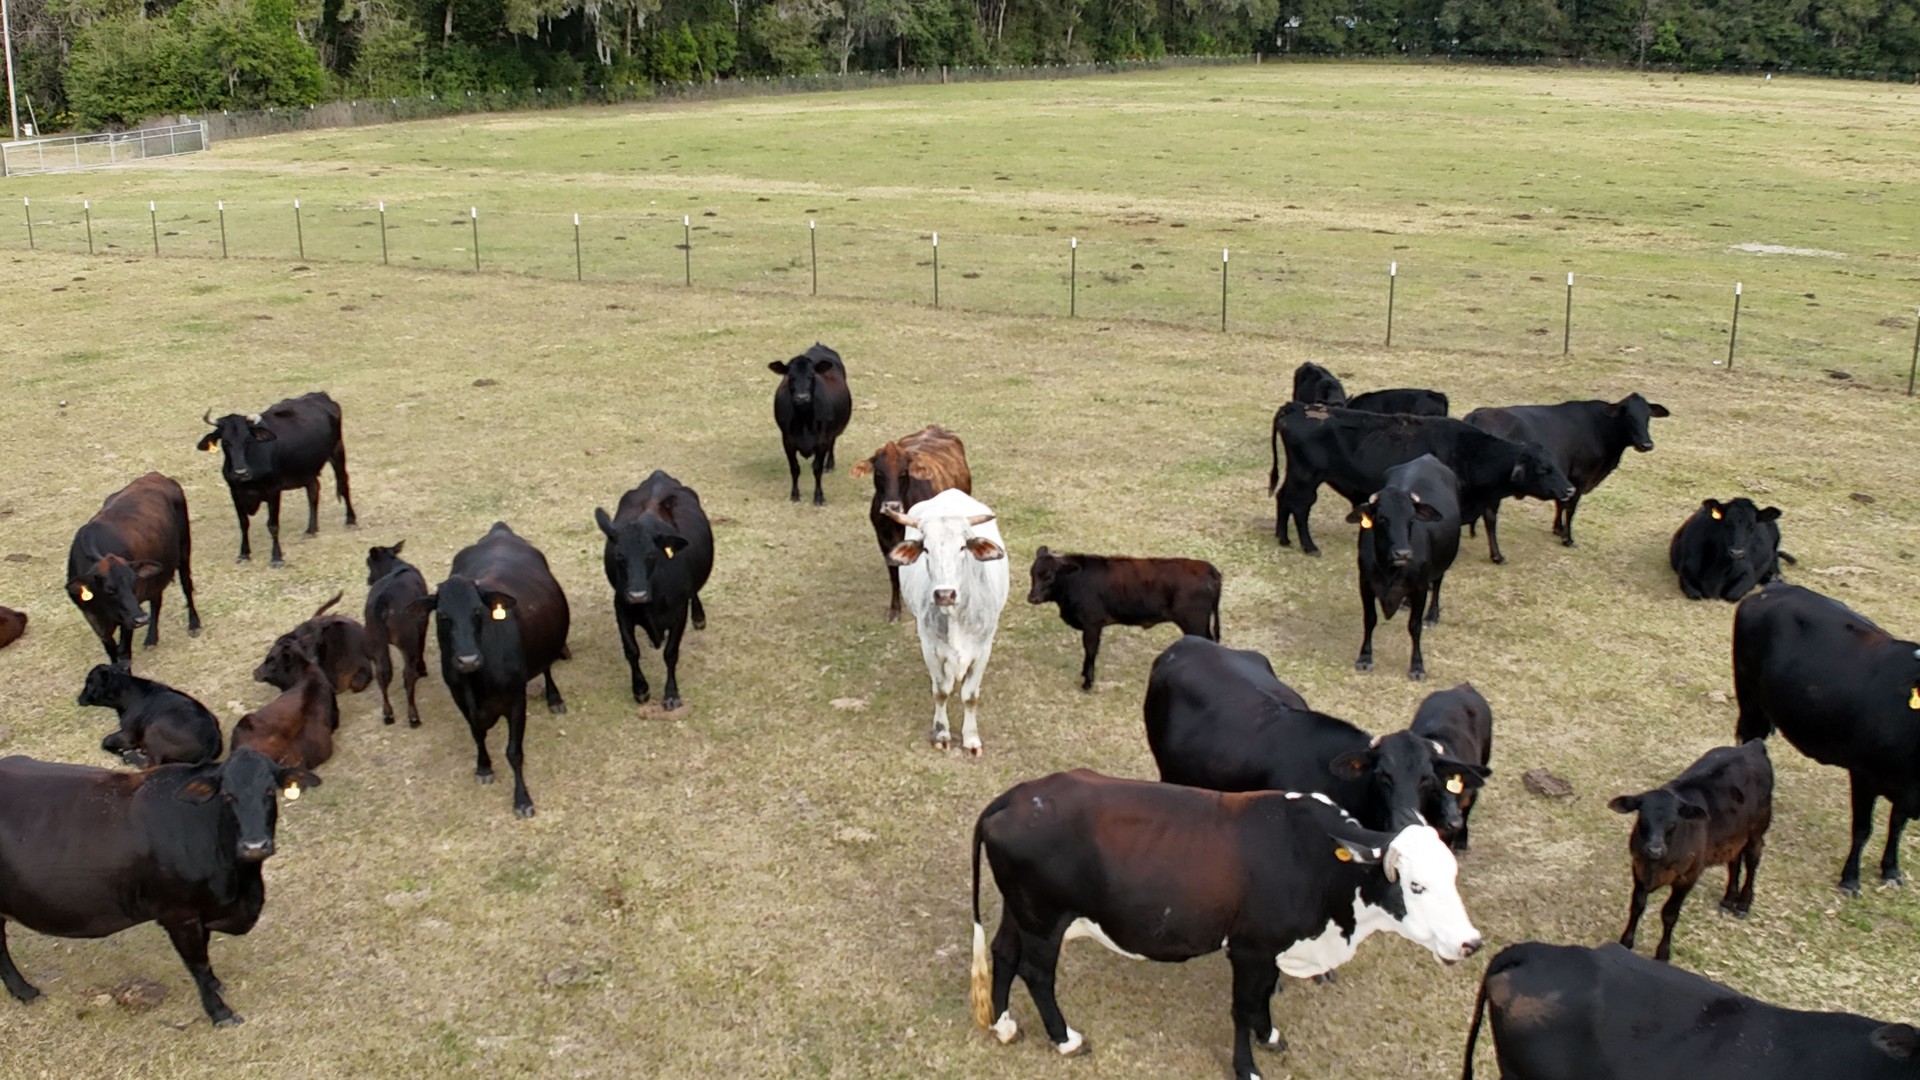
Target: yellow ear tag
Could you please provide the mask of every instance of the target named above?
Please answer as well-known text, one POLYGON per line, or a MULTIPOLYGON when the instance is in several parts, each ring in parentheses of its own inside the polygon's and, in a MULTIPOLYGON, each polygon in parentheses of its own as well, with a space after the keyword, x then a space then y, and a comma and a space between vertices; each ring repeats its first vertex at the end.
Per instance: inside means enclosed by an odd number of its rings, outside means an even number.
POLYGON ((1909 708, 1913 710, 1920 710, 1920 687, 1915 687, 1910 693, 1909 703, 1909 708))
POLYGON ((79 596, 82 602, 92 601, 94 595, 88 587, 81 585, 79 592, 79 596))
POLYGON ((1337 860, 1343 862, 1350 862, 1354 859, 1352 854, 1345 846, 1336 846, 1334 853, 1337 860))
POLYGON ((492 609, 491 616, 494 621, 504 621, 507 617, 506 608, 501 604, 496 604, 492 609))
POLYGON ((289 801, 297 800, 301 794, 301 790, 297 783, 291 783, 283 789, 283 796, 289 801))
POLYGON ((1457 796, 1463 793, 1465 789, 1465 785, 1461 776, 1456 774, 1449 777, 1445 786, 1447 791, 1452 794, 1457 796))
POLYGON ((211 444, 207 447, 205 452, 210 453, 220 453, 220 445, 218 442, 211 444))
MULTIPOLYGON (((1374 522, 1371 516, 1363 513, 1360 519, 1360 524, 1363 529, 1370 529, 1374 527, 1374 522)), ((1342 850, 1344 853, 1344 847, 1342 850)))
POLYGON ((670 560, 674 557, 674 550, 670 547, 665 547, 663 550, 665 557, 670 560))
POLYGON ((1711 509, 1710 513, 1713 520, 1722 520, 1723 516, 1722 512, 1718 509, 1711 509))

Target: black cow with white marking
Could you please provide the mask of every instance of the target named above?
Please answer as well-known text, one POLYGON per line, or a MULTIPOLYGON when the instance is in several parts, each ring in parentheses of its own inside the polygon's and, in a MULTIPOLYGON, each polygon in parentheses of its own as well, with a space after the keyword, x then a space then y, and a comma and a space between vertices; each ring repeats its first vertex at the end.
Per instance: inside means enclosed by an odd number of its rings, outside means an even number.
POLYGON ((310 506, 306 535, 318 534, 317 513, 322 468, 332 467, 337 497, 345 504, 345 524, 350 527, 356 524, 346 469, 341 407, 322 391, 279 402, 258 415, 229 414, 215 420, 208 409, 202 420, 215 429, 197 442, 199 450, 223 454, 222 474, 228 485, 241 532, 238 562, 250 561, 250 518, 264 502, 268 512, 267 526, 271 537, 271 566, 284 566, 279 530, 281 492, 304 489, 310 506))
POLYGON ((1792 556, 1780 551, 1779 510, 1774 507, 1759 508, 1749 499, 1741 497, 1724 502, 1709 498, 1678 528, 1670 542, 1669 561, 1683 593, 1690 599, 1717 598, 1734 603, 1759 586, 1780 578, 1780 562, 1797 563, 1792 556))
POLYGON ((694 629, 705 629, 706 617, 698 593, 707 583, 714 561, 713 533, 696 492, 663 471, 656 470, 636 488, 623 495, 612 517, 597 507, 594 516, 605 537, 604 570, 614 593, 613 604, 624 653, 630 666, 632 698, 643 705, 649 698, 649 686, 640 666, 636 628, 657 648, 661 648, 667 675, 662 705, 669 712, 682 706, 677 684, 677 662, 690 613, 694 629))
MULTIPOLYGON (((1574 486, 1574 494, 1554 500, 1556 505, 1553 533, 1562 537, 1563 545, 1573 547, 1572 521, 1581 497, 1593 490, 1615 470, 1627 446, 1643 453, 1654 450, 1649 421, 1670 416, 1669 410, 1636 392, 1617 402, 1594 400, 1570 401, 1556 405, 1488 407, 1473 410, 1464 418, 1467 423, 1512 441, 1542 447, 1574 486)), ((1482 512, 1493 545, 1499 507, 1495 502, 1482 512)))

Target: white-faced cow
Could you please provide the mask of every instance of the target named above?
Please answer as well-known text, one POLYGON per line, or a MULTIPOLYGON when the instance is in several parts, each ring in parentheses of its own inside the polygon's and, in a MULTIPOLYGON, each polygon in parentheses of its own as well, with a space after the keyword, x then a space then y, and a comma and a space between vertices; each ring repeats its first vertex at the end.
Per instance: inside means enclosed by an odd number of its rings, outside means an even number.
POLYGON ((782 376, 774 398, 775 420, 781 431, 783 448, 791 474, 790 501, 799 501, 799 457, 811 458, 814 483, 813 505, 825 505, 821 481, 823 472, 834 469, 834 444, 851 420, 852 400, 845 367, 838 352, 818 342, 805 353, 788 361, 769 362, 769 369, 782 376))
MULTIPOLYGON (((935 423, 921 430, 884 444, 869 457, 850 466, 849 476, 856 479, 871 477, 875 488, 869 514, 883 560, 904 537, 904 530, 890 515, 951 488, 971 493, 971 477, 963 442, 958 436, 935 423)), ((887 622, 897 622, 901 608, 899 567, 887 562, 891 591, 887 622)))
POLYGON ((596 522, 605 536, 604 571, 614 592, 613 605, 622 646, 630 668, 632 694, 636 703, 646 703, 651 692, 641 668, 636 629, 645 633, 652 645, 661 649, 667 675, 661 706, 670 711, 683 705, 677 686, 677 663, 690 613, 694 629, 705 629, 706 617, 698 594, 708 581, 714 561, 713 534, 696 492, 658 469, 637 487, 623 495, 613 516, 596 507, 596 522))
POLYGON ((1670 543, 1669 561, 1684 595, 1695 600, 1711 597, 1734 603, 1759 586, 1780 578, 1780 561, 1792 564, 1798 561, 1780 550, 1779 510, 1774 507, 1759 508, 1749 499, 1741 497, 1724 502, 1709 497, 1676 531, 1670 543))
MULTIPOLYGON (((1598 400, 1570 401, 1555 405, 1486 407, 1468 412, 1465 422, 1511 441, 1542 447, 1575 488, 1570 496, 1555 499, 1556 509, 1553 530, 1567 547, 1575 546, 1571 525, 1582 495, 1592 491, 1614 471, 1628 445, 1638 452, 1649 452, 1655 447, 1650 432, 1650 419, 1669 417, 1669 410, 1636 392, 1615 403, 1598 400)), ((1497 501, 1466 520, 1483 517, 1487 524, 1490 546, 1494 546, 1499 506, 1497 501)))
POLYGON ((224 454, 222 473, 228 485, 238 520, 241 540, 238 562, 250 561, 250 518, 264 502, 268 511, 267 525, 272 541, 271 566, 284 565, 279 530, 281 492, 304 488, 310 506, 306 535, 316 535, 321 469, 332 466, 337 497, 345 504, 345 524, 356 525, 346 469, 341 408, 323 391, 276 403, 262 413, 249 415, 229 414, 215 420, 208 410, 202 419, 215 429, 197 442, 201 451, 224 454))
POLYGON ((165 588, 177 574, 188 611, 188 635, 197 636, 202 628, 195 601, 191 564, 191 536, 185 495, 176 481, 156 472, 144 475, 106 499, 100 511, 76 532, 70 548, 66 592, 96 633, 111 662, 130 669, 134 628, 148 626, 144 647, 152 648, 158 641, 158 618, 165 588), (148 604, 151 612, 141 612, 140 604, 148 604))
POLYGON ((889 561, 901 568, 901 591, 916 624, 935 703, 930 739, 935 748, 946 749, 951 743, 947 701, 956 691, 961 695, 964 714, 962 746, 974 755, 983 752, 976 722, 980 688, 1010 584, 1005 548, 991 509, 964 492, 951 488, 892 517, 905 528, 905 539, 890 552, 889 561))
POLYGON ((1450 965, 1475 953, 1482 943, 1456 890, 1457 864, 1434 830, 1420 823, 1390 833, 1366 829, 1323 796, 1273 791, 1225 794, 1169 784, 1113 779, 1082 769, 1020 784, 990 802, 974 827, 971 999, 975 1022, 1006 1044, 1019 1033, 1008 1002, 1016 974, 1026 983, 1048 1038, 1062 1055, 1079 1052, 1085 1039, 1066 1023, 1055 996, 1055 972, 1063 942, 1086 936, 1129 958, 1179 962, 1225 949, 1232 969, 1233 1070, 1238 1080, 1258 1080, 1251 1047, 1286 1048, 1269 1008, 1282 972, 1300 979, 1330 972, 1351 958, 1365 938, 1378 931, 1397 932, 1450 965), (989 947, 980 910, 980 859, 983 848, 1003 901, 1001 923, 989 947))

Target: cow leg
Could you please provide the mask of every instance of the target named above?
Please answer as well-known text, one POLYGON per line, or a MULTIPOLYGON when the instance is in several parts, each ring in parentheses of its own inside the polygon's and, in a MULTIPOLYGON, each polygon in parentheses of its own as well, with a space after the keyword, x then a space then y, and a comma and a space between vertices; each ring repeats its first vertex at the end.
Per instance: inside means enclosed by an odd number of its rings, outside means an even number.
POLYGON ((790 471, 790 501, 798 502, 800 498, 798 483, 800 472, 800 467, 795 451, 791 446, 786 446, 785 452, 790 471))
POLYGON ((1628 921, 1618 943, 1629 950, 1634 947, 1638 924, 1644 913, 1649 891, 1636 875, 1632 889, 1628 921))
POLYGON ((1661 909, 1662 936, 1654 954, 1654 959, 1663 962, 1669 961, 1671 953, 1671 939, 1685 900, 1693 887, 1693 883, 1676 881, 1670 886, 1668 899, 1661 909))
POLYGON ((921 643, 923 658, 929 675, 934 707, 932 727, 929 736, 934 749, 945 750, 952 744, 947 712, 947 700, 958 679, 951 679, 946 670, 946 666, 935 644, 929 639, 929 635, 923 634, 921 643))
POLYGON ((1018 1035, 1018 1026, 1010 1014, 1010 997, 1013 980, 1020 969, 1022 936, 1017 923, 1011 914, 1004 914, 991 946, 992 964, 992 1012, 995 1019, 989 1030, 1002 1045, 1011 1043, 1018 1035))
POLYGON ((825 506, 825 501, 822 486, 822 476, 825 465, 825 455, 817 452, 812 460, 812 473, 814 482, 813 505, 818 506, 825 506))
POLYGON ((357 518, 352 504, 343 442, 336 444, 330 463, 335 479, 336 496, 345 504, 345 524, 349 527, 357 526, 357 518))
POLYGON ((1566 513, 1567 503, 1563 500, 1555 500, 1555 514, 1551 529, 1552 534, 1558 536, 1564 535, 1565 529, 1564 521, 1566 513))
POLYGON ((1728 878, 1725 892, 1719 906, 1720 910, 1726 914, 1737 915, 1740 875, 1745 852, 1743 848, 1727 865, 1728 878))
POLYGON ((562 694, 558 689, 553 677, 551 667, 544 670, 544 696, 549 713, 553 715, 566 715, 567 709, 562 694))
POLYGON ((687 613, 683 608, 666 636, 662 652, 667 674, 666 684, 662 704, 663 708, 668 711, 678 710, 684 705, 677 688, 677 664, 686 628, 687 613))
POLYGON ((271 554, 270 565, 276 569, 284 566, 283 552, 280 541, 280 526, 281 492, 275 491, 268 494, 265 501, 268 512, 268 528, 271 539, 271 554))
POLYGON ((115 664, 126 670, 131 671, 131 660, 133 648, 134 628, 131 624, 119 626, 119 639, 116 647, 115 664))
POLYGON ((1568 547, 1577 546, 1572 531, 1572 523, 1581 496, 1577 493, 1564 503, 1565 508, 1564 521, 1561 531, 1563 545, 1568 547))
POLYGON ((1096 624, 1083 630, 1083 648, 1084 656, 1082 674, 1082 691, 1091 691, 1093 687, 1095 668, 1102 632, 1102 626, 1096 624))
POLYGON ((236 492, 233 499, 240 536, 240 547, 236 562, 242 563, 249 562, 251 557, 250 540, 250 515, 253 510, 258 508, 258 504, 250 508, 244 504, 241 498, 236 492))
POLYGON ((899 583, 899 568, 889 564, 888 571, 890 582, 891 594, 890 603, 887 615, 887 622, 894 623, 898 621, 901 612, 902 600, 899 583))
POLYGON ((630 680, 632 695, 636 704, 645 704, 650 698, 650 688, 640 666, 640 648, 635 635, 635 626, 631 614, 624 603, 616 599, 615 610, 621 644, 630 668, 630 680))
POLYGON ((1461 817, 1461 825, 1452 838, 1451 845, 1453 851, 1457 854, 1464 854, 1470 850, 1470 826, 1469 821, 1471 810, 1477 799, 1462 802, 1460 809, 1461 817))
POLYGON ((1411 645, 1411 655, 1408 679, 1415 681, 1423 681, 1426 675, 1421 644, 1424 623, 1418 614, 1428 601, 1423 590, 1415 590, 1411 596, 1408 611, 1408 622, 1411 645))
POLYGON ((409 727, 419 727, 421 723, 416 702, 416 685, 427 674, 424 662, 424 654, 426 626, 422 622, 409 650, 403 649, 403 677, 408 709, 409 727))
POLYGON ((1363 642, 1355 666, 1355 671, 1366 672, 1371 671, 1373 662, 1372 641, 1378 619, 1375 607, 1375 597, 1363 573, 1360 578, 1360 593, 1363 612, 1363 642))
POLYGON ((1843 869, 1839 887, 1843 893, 1856 897, 1860 895, 1859 873, 1861 855, 1872 828, 1872 814, 1877 796, 1870 790, 1866 788, 1858 777, 1850 774, 1852 817, 1851 846, 1843 869))
POLYGON ((1496 564, 1503 564, 1506 560, 1500 549, 1497 538, 1497 522, 1500 505, 1496 502, 1485 510, 1483 517, 1485 523, 1491 561, 1496 564))
POLYGON ((1252 1045, 1255 1039, 1271 1050, 1284 1050, 1286 1043, 1272 1023, 1270 1001, 1278 981, 1279 974, 1272 954, 1259 955, 1229 943, 1229 959, 1233 974, 1232 1018, 1234 1026, 1233 1067, 1237 1080, 1260 1080, 1260 1075, 1254 1068, 1252 1045))
POLYGON ((163 598, 163 593, 155 595, 154 599, 149 603, 149 619, 143 647, 151 649, 157 645, 160 614, 163 598))
POLYGON ((14 998, 24 1004, 30 1004, 41 996, 41 992, 25 980, 13 961, 6 940, 4 919, 0 919, 0 981, 14 998))
POLYGON ((1067 920, 1061 919, 1049 938, 1021 930, 1019 972, 1035 1004, 1048 1037, 1063 1056, 1070 1056, 1081 1052, 1085 1046, 1084 1037, 1067 1024, 1055 998, 1055 980, 1058 958, 1067 920))
POLYGON ((320 490, 320 484, 317 471, 314 476, 305 486, 305 491, 309 507, 309 519, 305 532, 308 536, 317 535, 318 530, 317 521, 317 512, 320 490))
POLYGON ((1884 884, 1896 886, 1904 886, 1904 878, 1898 862, 1899 854, 1899 844, 1902 832, 1911 817, 1889 799, 1891 805, 1888 828, 1888 835, 1881 863, 1881 876, 1884 884))
POLYGON ((1431 601, 1425 616, 1425 622, 1428 627, 1437 626, 1440 621, 1441 608, 1440 599, 1440 592, 1444 579, 1444 575, 1436 579, 1432 588, 1431 601))
POLYGON ((220 996, 221 985, 211 970, 208 955, 209 932, 201 922, 194 920, 190 922, 163 924, 173 944, 195 982, 203 1008, 216 1028, 232 1026, 243 1023, 243 1018, 231 1011, 220 996))
POLYGON ((982 647, 979 655, 965 673, 961 686, 963 710, 963 723, 962 746, 976 757, 984 750, 977 728, 977 715, 981 683, 991 654, 992 646, 990 641, 982 647))
POLYGON ((375 680, 381 692, 383 725, 395 724, 395 715, 389 692, 393 673, 390 647, 383 630, 376 630, 377 623, 368 627, 370 634, 369 647, 373 654, 375 669, 375 680))
MULTIPOLYGON (((523 819, 535 816, 535 807, 524 781, 524 739, 526 724, 526 712, 524 695, 520 695, 510 709, 508 717, 508 735, 505 753, 514 777, 513 801, 515 814, 523 819)), ((558 693, 552 689, 550 674, 548 680, 550 708, 558 693)))
POLYGON ((476 746, 476 756, 475 779, 482 785, 491 785, 495 780, 491 759, 486 741, 490 724, 483 726, 480 722, 469 718, 470 730, 476 746))
POLYGON ((693 628, 697 630, 704 631, 706 627, 706 614, 697 592, 690 597, 691 616, 693 628))
POLYGON ((833 443, 829 443, 824 453, 824 460, 823 469, 830 472, 835 470, 836 466, 835 453, 835 447, 833 443))
POLYGON ((1737 904, 1735 914, 1744 918, 1749 914, 1753 900, 1756 874, 1764 849, 1764 836, 1751 839, 1742 855, 1746 870, 1745 880, 1737 904))

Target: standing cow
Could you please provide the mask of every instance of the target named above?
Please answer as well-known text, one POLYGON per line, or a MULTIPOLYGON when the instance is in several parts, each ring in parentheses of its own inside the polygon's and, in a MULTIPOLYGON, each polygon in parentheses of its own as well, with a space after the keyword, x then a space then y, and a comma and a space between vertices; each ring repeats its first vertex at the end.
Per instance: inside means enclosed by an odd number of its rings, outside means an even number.
MULTIPOLYGON (((869 458, 853 464, 848 473, 855 480, 871 476, 875 487, 869 515, 883 558, 904 538, 904 529, 890 516, 950 488, 971 494, 971 476, 961 438, 935 423, 916 432, 885 444, 869 458)), ((891 591, 887 622, 897 622, 901 610, 900 568, 887 562, 891 591)))
POLYGON ((1379 614, 1391 619, 1403 604, 1407 606, 1411 653, 1408 677, 1417 681, 1426 678, 1421 643, 1423 626, 1438 625, 1441 612, 1440 595, 1445 576, 1457 557, 1461 524, 1457 482, 1454 473, 1430 454, 1387 470, 1385 485, 1349 515, 1348 521, 1360 525, 1357 549, 1359 590, 1363 613, 1363 642, 1354 667, 1363 672, 1372 670, 1372 642, 1379 614))
POLYGON ((505 753, 514 775, 513 806, 518 817, 531 818, 536 811, 523 779, 523 752, 526 723, 526 685, 535 675, 545 675, 545 699, 550 713, 563 714, 566 706, 552 676, 552 664, 570 656, 566 643, 570 614, 567 601, 542 552, 497 521, 485 536, 454 556, 450 575, 433 594, 411 602, 416 611, 434 611, 443 678, 463 716, 467 719, 477 752, 476 777, 481 784, 492 784, 494 776, 485 738, 502 716, 509 726, 505 753))
POLYGON ((400 557, 404 539, 389 547, 370 546, 367 558, 369 591, 364 608, 364 625, 376 680, 381 690, 383 723, 390 725, 396 721, 389 691, 393 673, 391 648, 400 649, 409 727, 418 727, 421 723, 416 702, 417 681, 426 675, 424 652, 429 616, 413 602, 429 594, 424 578, 418 569, 400 557))
POLYGON ((1733 634, 1733 671, 1739 710, 1736 735, 1741 742, 1766 738, 1777 728, 1794 747, 1817 762, 1847 769, 1850 777, 1852 820, 1851 843, 1838 886, 1845 893, 1858 896, 1861 852, 1872 831, 1872 814, 1878 797, 1891 802, 1887 842, 1881 862, 1882 881, 1897 885, 1904 881, 1898 862, 1900 833, 1920 809, 1920 644, 1895 637, 1838 601, 1805 588, 1776 582, 1745 598, 1736 609, 1733 634))
POLYGON ((157 644, 159 615, 165 589, 177 574, 187 607, 189 636, 198 636, 200 628, 191 569, 191 538, 186 499, 177 482, 154 471, 139 478, 106 499, 100 511, 76 532, 69 552, 67 593, 99 638, 110 662, 130 669, 134 628, 147 625, 145 648, 157 644), (150 612, 141 612, 141 603, 149 604, 150 612))
POLYGON ((963 748, 978 756, 983 749, 976 722, 981 683, 1010 585, 1005 548, 991 509, 966 493, 951 488, 892 517, 905 528, 905 539, 889 553, 889 561, 902 568, 900 588, 915 621, 935 703, 930 740, 937 749, 946 749, 952 743, 947 712, 948 698, 958 689, 964 709, 963 748))
MULTIPOLYGON (((1582 495, 1592 491, 1614 471, 1628 445, 1643 453, 1654 449, 1649 420, 1670 416, 1669 410, 1636 392, 1615 403, 1596 400, 1570 401, 1555 405, 1477 408, 1466 415, 1465 422, 1517 443, 1538 445, 1546 451, 1574 486, 1573 495, 1555 499, 1556 511, 1552 530, 1568 548, 1575 545, 1571 524, 1582 495)), ((1492 545, 1499 508, 1497 501, 1482 510, 1492 545)))
POLYGON ((1186 634, 1220 640, 1219 608, 1222 588, 1221 572, 1210 563, 1195 559, 1113 557, 1084 554, 1056 554, 1041 546, 1030 569, 1029 604, 1057 603, 1061 620, 1083 634, 1082 690, 1091 691, 1103 627, 1114 625, 1150 627, 1171 621, 1186 634))
MULTIPOLYGON (((1434 744, 1442 758, 1480 766, 1488 776, 1493 743, 1493 718, 1490 705, 1470 682, 1463 682, 1450 689, 1429 694, 1418 707, 1408 731, 1434 744)), ((1467 786, 1461 777, 1448 776, 1444 788, 1458 806, 1459 824, 1457 828, 1438 826, 1442 839, 1447 841, 1456 853, 1466 853, 1470 847, 1470 814, 1477 801, 1477 788, 1467 786)))
POLYGON ((667 675, 662 705, 668 712, 682 706, 677 684, 677 663, 690 612, 694 629, 705 629, 706 617, 698 593, 707 583, 714 561, 713 534, 696 492, 658 469, 639 485, 622 497, 611 519, 603 509, 595 508, 596 522, 606 537, 603 568, 614 593, 613 605, 622 645, 630 670, 634 702, 644 704, 651 694, 641 667, 636 628, 644 631, 653 647, 661 648, 667 675))
POLYGON ((1750 499, 1742 497, 1725 502, 1709 498, 1677 529, 1670 543, 1669 560, 1684 594, 1694 600, 1712 597, 1735 603, 1756 587, 1780 578, 1780 562, 1797 563, 1792 556, 1780 551, 1780 535, 1777 521, 1781 512, 1775 507, 1758 508, 1750 499))
POLYGON ((779 427, 791 477, 790 501, 799 501, 799 457, 811 457, 814 483, 813 504, 819 506, 826 504, 821 485, 822 472, 834 469, 834 443, 846 428, 851 417, 852 400, 843 361, 836 351, 818 342, 805 353, 790 360, 769 362, 769 369, 782 376, 774 398, 774 415, 779 427))
POLYGON ((208 409, 202 420, 215 429, 197 442, 199 450, 224 454, 222 473, 228 485, 238 520, 241 540, 238 562, 250 561, 250 518, 264 502, 268 511, 267 527, 272 541, 271 566, 284 566, 279 529, 281 492, 304 488, 310 506, 306 535, 318 534, 317 511, 322 467, 332 466, 337 497, 345 504, 345 525, 356 525, 345 461, 341 408, 324 392, 316 392, 275 404, 262 413, 249 415, 229 414, 215 420, 208 409))

